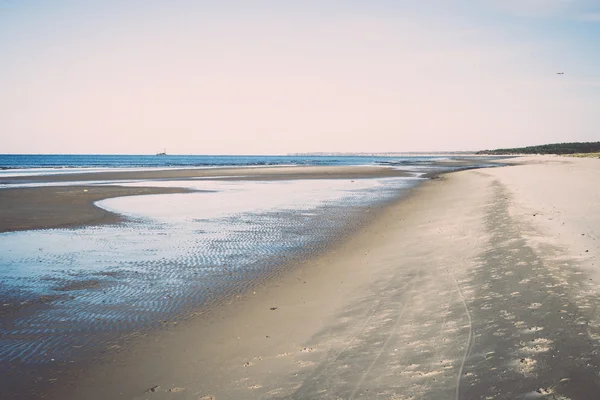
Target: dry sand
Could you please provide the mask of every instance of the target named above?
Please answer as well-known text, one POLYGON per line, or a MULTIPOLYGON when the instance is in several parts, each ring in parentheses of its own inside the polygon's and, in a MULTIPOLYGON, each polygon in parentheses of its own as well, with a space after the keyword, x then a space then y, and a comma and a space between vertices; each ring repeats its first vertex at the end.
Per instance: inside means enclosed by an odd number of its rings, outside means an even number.
POLYGON ((600 392, 600 342, 599 293, 596 255, 600 250, 600 192, 595 180, 600 172, 600 161, 544 157, 520 159, 524 165, 453 173, 420 186, 412 195, 378 213, 373 223, 326 254, 307 261, 285 277, 269 282, 254 292, 154 334, 137 338, 132 346, 107 353, 102 360, 85 370, 61 374, 45 390, 48 399, 283 399, 594 399, 600 392))

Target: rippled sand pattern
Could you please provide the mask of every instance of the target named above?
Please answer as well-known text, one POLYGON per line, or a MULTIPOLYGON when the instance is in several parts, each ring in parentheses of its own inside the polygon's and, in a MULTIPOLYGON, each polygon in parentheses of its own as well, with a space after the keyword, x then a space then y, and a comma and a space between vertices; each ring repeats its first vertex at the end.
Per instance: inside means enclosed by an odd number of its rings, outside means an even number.
MULTIPOLYGON (((408 183, 400 180, 391 180, 379 187, 363 186, 350 192, 345 189, 333 197, 329 194, 320 202, 313 201, 309 206, 281 207, 214 217, 191 218, 174 222, 145 218, 116 226, 9 233, 0 235, 0 274, 3 303, 0 309, 0 361, 7 363, 46 364, 72 361, 117 342, 116 337, 176 321, 205 305, 232 298, 261 281, 281 274, 290 263, 319 250, 368 217, 367 207, 395 198, 408 183)), ((190 194, 186 201, 198 199, 207 194, 190 194)))

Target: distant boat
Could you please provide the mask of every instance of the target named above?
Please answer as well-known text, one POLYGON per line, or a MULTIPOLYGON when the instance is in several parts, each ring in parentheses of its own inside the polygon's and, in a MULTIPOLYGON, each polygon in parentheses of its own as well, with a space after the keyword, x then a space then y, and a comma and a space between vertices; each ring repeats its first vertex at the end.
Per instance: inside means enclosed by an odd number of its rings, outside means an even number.
POLYGON ((163 156, 167 155, 166 153, 166 149, 161 152, 157 152, 156 155, 159 156, 163 156))

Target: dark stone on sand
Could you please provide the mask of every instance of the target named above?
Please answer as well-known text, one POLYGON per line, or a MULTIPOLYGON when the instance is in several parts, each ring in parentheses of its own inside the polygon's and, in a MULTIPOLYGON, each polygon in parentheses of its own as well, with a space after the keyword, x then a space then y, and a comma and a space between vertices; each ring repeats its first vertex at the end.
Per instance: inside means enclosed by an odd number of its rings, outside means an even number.
POLYGON ((156 392, 159 387, 159 385, 156 385, 152 387, 145 392, 147 393, 152 393, 156 392))

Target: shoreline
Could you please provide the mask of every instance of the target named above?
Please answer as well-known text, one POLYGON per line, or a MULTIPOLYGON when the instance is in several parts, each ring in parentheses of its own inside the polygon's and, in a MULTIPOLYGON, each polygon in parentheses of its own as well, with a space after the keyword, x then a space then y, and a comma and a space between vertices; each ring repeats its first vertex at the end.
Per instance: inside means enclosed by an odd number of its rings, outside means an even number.
MULTIPOLYGON (((407 196, 375 207, 369 207, 370 217, 364 221, 357 221, 359 225, 354 224, 350 230, 337 237, 323 249, 316 253, 307 254, 303 259, 293 258, 280 267, 282 273, 256 282, 258 288, 263 288, 271 285, 275 285, 282 280, 281 275, 286 276, 294 273, 300 264, 302 265, 311 260, 325 257, 337 248, 341 245, 371 226, 373 219, 378 220, 382 214, 396 203, 403 201, 403 198, 412 196, 413 190, 410 190, 407 196)), ((344 167, 335 169, 327 168, 308 168, 299 175, 294 175, 295 169, 286 168, 285 172, 280 169, 274 174, 271 173, 266 176, 260 176, 257 178, 276 179, 303 179, 308 176, 313 179, 325 179, 329 178, 334 174, 339 174, 339 169, 343 170, 342 178, 347 178, 349 173, 352 178, 361 179, 356 177, 357 172, 363 174, 371 178, 382 177, 380 172, 385 172, 384 177, 391 171, 394 175, 398 172, 386 167, 380 168, 375 168, 369 167, 363 168, 344 167), (308 170, 313 170, 308 174, 308 170)), ((77 363, 74 369, 66 365, 61 366, 55 365, 51 371, 44 367, 38 367, 28 368, 23 366, 24 371, 29 371, 29 373, 43 377, 51 382, 68 380, 78 368, 88 368, 80 363, 77 363), (54 376, 55 371, 64 371, 54 376)), ((210 315, 230 306, 231 303, 236 303, 243 300, 237 297, 234 299, 222 299, 212 304, 201 308, 198 312, 203 314, 210 315)), ((95 189, 99 191, 105 190, 120 189, 120 187, 100 186, 68 186, 66 187, 58 187, 59 190, 66 190, 77 196, 81 196, 83 190, 95 189)), ((137 341, 137 339, 129 337, 115 336, 113 347, 119 348, 130 348, 130 340, 137 341)), ((16 189, 7 189, 10 191, 31 191, 35 193, 38 190, 45 189, 51 192, 56 187, 40 187, 36 188, 16 189)), ((164 331, 162 327, 157 329, 142 330, 142 335, 159 335, 164 331)), ((101 357, 97 361, 101 363, 107 360, 102 352, 93 357, 101 357)), ((88 207, 98 209, 104 212, 104 210, 97 207, 90 202, 86 203, 88 207)), ((71 207, 62 210, 76 216, 71 207)), ((116 353, 110 350, 105 354, 116 356, 120 350, 116 353)), ((119 222, 121 219, 120 215, 112 214, 118 218, 113 222, 119 222)), ((97 222, 104 223, 114 221, 105 219, 97 222)), ((165 327, 167 331, 171 328, 172 324, 167 324, 165 327)), ((34 385, 31 389, 35 390, 39 385, 34 385)), ((176 189, 175 193, 182 192, 183 190, 176 189)), ((39 306, 44 307, 43 301, 39 306)), ((36 395, 32 395, 31 398, 36 398, 36 395)), ((248 291, 247 293, 241 296, 248 296, 248 291)), ((39 197, 45 198, 48 196, 40 196, 39 197)), ((131 189, 125 187, 121 189, 131 189)), ((43 383, 40 388, 45 386, 43 383)), ((37 393, 43 393, 43 390, 37 393)))

